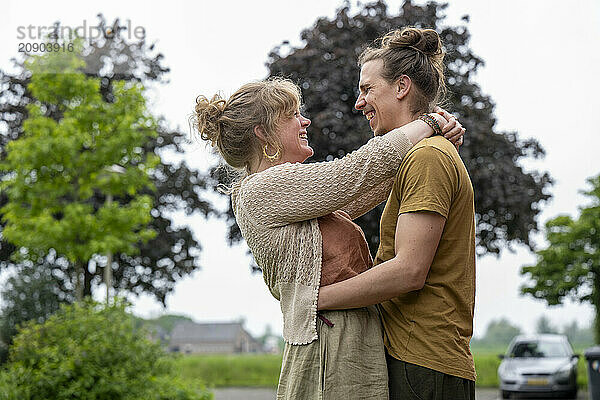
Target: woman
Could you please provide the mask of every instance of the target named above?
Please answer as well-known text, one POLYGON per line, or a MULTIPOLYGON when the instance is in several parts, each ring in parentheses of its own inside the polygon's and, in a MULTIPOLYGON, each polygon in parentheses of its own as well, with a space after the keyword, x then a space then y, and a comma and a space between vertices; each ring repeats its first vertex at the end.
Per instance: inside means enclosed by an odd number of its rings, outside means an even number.
MULTIPOLYGON (((434 133, 430 125, 422 120, 417 120, 372 139, 358 150, 334 161, 309 164, 301 164, 314 153, 309 144, 307 131, 310 121, 299 113, 301 101, 299 88, 288 80, 274 79, 244 85, 227 100, 214 96, 211 100, 198 96, 196 107, 196 124, 202 138, 216 147, 229 165, 242 170, 247 176, 235 183, 230 191, 236 220, 273 296, 280 301, 284 322, 283 335, 286 342, 278 391, 278 399, 388 399, 386 363, 380 322, 375 307, 317 313, 317 299, 320 286, 344 280, 368 269, 372 264, 363 232, 352 221, 385 200, 394 176, 404 156, 414 144, 434 133)), ((444 135, 457 143, 465 131, 448 113, 429 114, 442 129, 444 135)))

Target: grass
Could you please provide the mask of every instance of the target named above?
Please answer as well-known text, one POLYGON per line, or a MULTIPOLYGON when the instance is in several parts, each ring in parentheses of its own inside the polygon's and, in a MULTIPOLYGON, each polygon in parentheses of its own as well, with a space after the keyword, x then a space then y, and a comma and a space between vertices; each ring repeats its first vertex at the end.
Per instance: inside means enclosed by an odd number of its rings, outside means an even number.
POLYGON ((501 361, 498 356, 501 352, 473 353, 476 371, 477 375, 476 386, 481 387, 497 387, 498 385, 497 369, 501 361))
POLYGON ((175 361, 178 369, 178 374, 183 380, 191 383, 200 381, 211 387, 276 387, 279 376, 282 356, 269 354, 245 354, 241 355, 194 355, 182 356, 175 361))
MULTIPOLYGON (((176 364, 180 378, 192 384, 202 382, 209 387, 276 387, 281 367, 281 355, 261 354, 248 354, 246 355, 192 355, 182 356, 177 359, 176 364)), ((474 349, 473 354, 478 377, 476 383, 477 387, 498 387, 497 369, 501 361, 498 357, 506 349, 474 349)), ((587 372, 584 357, 580 357, 578 365, 578 385, 582 388, 587 387, 587 372)), ((584 352, 579 350, 575 352, 582 354, 584 352)))

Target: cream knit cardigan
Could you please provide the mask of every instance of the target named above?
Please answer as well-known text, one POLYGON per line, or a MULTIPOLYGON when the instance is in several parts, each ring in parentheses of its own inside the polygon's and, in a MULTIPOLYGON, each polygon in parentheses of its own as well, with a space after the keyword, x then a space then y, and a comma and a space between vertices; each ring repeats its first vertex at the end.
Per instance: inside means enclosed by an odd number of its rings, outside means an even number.
POLYGON ((316 327, 317 311, 317 300, 321 278, 322 240, 317 218, 340 209, 344 210, 354 219, 365 213, 386 199, 401 161, 413 144, 400 129, 396 129, 383 136, 374 137, 357 150, 333 161, 306 164, 298 163, 285 163, 251 175, 233 185, 231 193, 234 213, 242 234, 263 274, 264 280, 274 297, 279 300, 283 316, 283 336, 286 342, 293 345, 309 344, 318 338, 316 327))

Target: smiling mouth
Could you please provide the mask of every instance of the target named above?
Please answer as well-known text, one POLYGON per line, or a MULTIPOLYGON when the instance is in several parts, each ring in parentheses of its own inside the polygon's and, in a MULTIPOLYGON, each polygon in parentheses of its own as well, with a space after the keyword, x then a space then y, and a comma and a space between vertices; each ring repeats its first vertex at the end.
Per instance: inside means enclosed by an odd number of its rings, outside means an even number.
POLYGON ((365 116, 369 121, 373 119, 375 115, 375 111, 370 111, 366 113, 365 112, 365 116))
POLYGON ((300 133, 299 136, 300 139, 304 139, 308 141, 308 137, 307 133, 303 132, 305 133, 300 133))

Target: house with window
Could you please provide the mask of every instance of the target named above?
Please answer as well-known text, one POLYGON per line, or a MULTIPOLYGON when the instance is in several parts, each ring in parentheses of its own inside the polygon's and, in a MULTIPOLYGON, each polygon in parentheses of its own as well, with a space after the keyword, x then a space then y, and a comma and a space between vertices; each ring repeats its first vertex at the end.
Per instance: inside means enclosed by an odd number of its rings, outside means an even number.
POLYGON ((171 332, 169 346, 169 351, 187 354, 226 353, 255 353, 264 351, 261 344, 248 333, 240 322, 222 323, 198 323, 187 321, 181 321, 176 324, 171 332))

